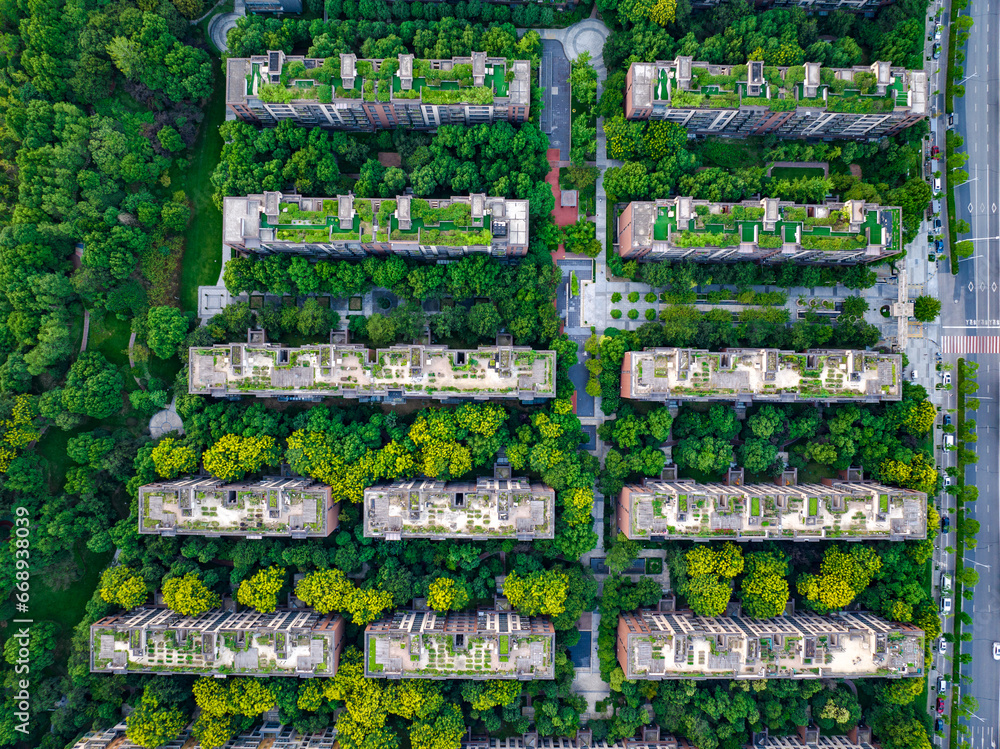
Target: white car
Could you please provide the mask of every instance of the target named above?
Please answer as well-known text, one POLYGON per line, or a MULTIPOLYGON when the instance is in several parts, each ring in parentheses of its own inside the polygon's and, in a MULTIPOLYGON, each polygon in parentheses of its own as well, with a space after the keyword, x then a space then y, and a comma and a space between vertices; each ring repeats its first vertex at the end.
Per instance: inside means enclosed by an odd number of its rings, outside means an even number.
POLYGON ((948 615, 952 610, 952 601, 951 597, 942 597, 940 604, 940 609, 943 614, 948 615))
POLYGON ((950 372, 945 372, 943 376, 943 380, 945 385, 950 385, 951 383, 951 376, 950 372))
POLYGON ((1000 661, 1000 642, 993 642, 992 651, 993 659, 1000 661))
POLYGON ((946 640, 942 637, 940 640, 939 650, 941 654, 946 654, 947 650, 947 646, 948 644, 946 640))

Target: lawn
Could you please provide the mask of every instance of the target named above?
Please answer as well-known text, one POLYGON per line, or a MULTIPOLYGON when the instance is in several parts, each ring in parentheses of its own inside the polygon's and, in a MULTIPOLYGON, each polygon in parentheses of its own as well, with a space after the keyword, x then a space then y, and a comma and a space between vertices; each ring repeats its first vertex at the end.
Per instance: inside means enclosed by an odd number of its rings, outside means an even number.
POLYGON ((92 314, 90 318, 90 326, 88 340, 88 350, 96 350, 103 354, 108 361, 119 366, 128 367, 128 357, 127 352, 131 329, 129 321, 120 321, 114 313, 106 313, 103 318, 98 314, 92 314))
POLYGON ((196 142, 188 155, 189 165, 183 172, 175 166, 171 171, 172 184, 184 190, 193 205, 192 219, 185 233, 185 251, 182 259, 180 279, 180 304, 185 311, 197 312, 197 287, 203 285, 214 285, 219 277, 222 261, 222 214, 212 200, 211 176, 220 159, 223 141, 218 127, 225 121, 225 76, 217 71, 212 97, 206 109, 206 117, 201 126, 196 142))
MULTIPOLYGON (((62 626, 61 640, 69 640, 73 629, 83 620, 86 605, 97 586, 101 573, 111 560, 113 553, 96 554, 83 547, 74 553, 74 560, 80 576, 63 589, 56 591, 39 580, 52 579, 42 575, 35 575, 32 579, 30 610, 32 618, 36 621, 50 620, 56 622, 62 626)), ((65 568, 61 568, 58 572, 66 574, 65 568)))
POLYGON ((794 180, 803 178, 824 177, 825 173, 824 169, 817 167, 773 167, 770 175, 772 179, 781 179, 794 180))

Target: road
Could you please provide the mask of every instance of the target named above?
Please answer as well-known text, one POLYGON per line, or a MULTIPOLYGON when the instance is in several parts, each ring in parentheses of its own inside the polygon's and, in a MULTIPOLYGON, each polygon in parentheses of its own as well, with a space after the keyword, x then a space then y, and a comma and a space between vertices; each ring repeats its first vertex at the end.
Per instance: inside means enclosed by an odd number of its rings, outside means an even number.
MULTIPOLYGON (((968 151, 969 182, 956 188, 957 218, 969 222, 972 234, 958 237, 974 239, 973 257, 961 263, 959 275, 940 274, 940 296, 943 303, 941 336, 1000 337, 1000 180, 1000 46, 995 42, 1000 30, 1000 0, 977 0, 971 7, 974 22, 965 52, 966 96, 955 99, 955 129, 964 139, 963 150, 968 151)), ((963 601, 963 609, 973 617, 973 641, 961 644, 961 652, 971 654, 972 662, 962 666, 963 688, 980 702, 975 716, 962 720, 970 730, 969 740, 973 749, 995 749, 1000 729, 1000 665, 992 659, 991 646, 994 639, 1000 639, 1000 557, 1000 400, 1000 354, 966 354, 967 360, 979 362, 979 411, 969 415, 977 420, 978 442, 969 446, 978 454, 978 463, 967 468, 966 482, 979 488, 979 500, 967 507, 967 515, 981 522, 977 549, 965 551, 966 565, 977 569, 981 582, 974 588, 972 601, 963 601)), ((965 340, 964 344, 945 346, 944 360, 953 362, 965 352, 995 347, 965 340)), ((945 152, 944 127, 938 127, 936 144, 945 152)), ((936 88, 944 91, 944 74, 940 74, 936 88)), ((937 97, 942 112, 944 97, 937 97)))

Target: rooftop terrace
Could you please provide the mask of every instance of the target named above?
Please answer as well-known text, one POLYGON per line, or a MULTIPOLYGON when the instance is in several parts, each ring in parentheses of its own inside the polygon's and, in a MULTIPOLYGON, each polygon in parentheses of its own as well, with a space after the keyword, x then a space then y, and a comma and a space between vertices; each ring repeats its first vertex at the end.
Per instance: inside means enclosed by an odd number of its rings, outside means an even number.
POLYGON ((369 487, 364 491, 364 536, 398 541, 403 538, 464 538, 473 539, 508 538, 525 541, 554 538, 555 493, 551 488, 530 482, 527 478, 511 478, 509 465, 497 464, 493 478, 480 477, 474 482, 448 482, 425 480, 398 481, 392 484, 369 487))
POLYGON ((367 248, 371 252, 409 249, 411 245, 439 247, 497 249, 526 246, 528 229, 528 202, 487 196, 482 194, 427 200, 401 195, 394 199, 371 199, 342 195, 331 198, 310 198, 278 192, 266 192, 259 195, 226 198, 224 204, 224 243, 236 249, 251 251, 294 251, 304 249, 305 245, 326 245, 346 242, 385 246, 367 248))
POLYGON ((927 76, 924 70, 909 71, 882 61, 851 68, 826 68, 817 63, 786 67, 765 66, 763 62, 753 60, 745 65, 715 65, 681 56, 672 61, 660 61, 653 63, 632 63, 633 106, 666 105, 673 108, 699 108, 706 109, 760 107, 775 112, 784 112, 802 108, 861 114, 877 114, 903 110, 917 114, 927 114, 927 76))
POLYGON ((733 486, 697 483, 692 480, 673 480, 644 479, 642 485, 628 485, 621 492, 617 508, 618 528, 630 538, 652 540, 695 538, 735 538, 739 540, 780 540, 813 541, 835 538, 850 541, 886 539, 895 541, 924 539, 927 534, 927 497, 924 493, 872 483, 827 479, 824 483, 787 486, 764 484, 733 486))
POLYGON ((548 621, 504 611, 481 610, 477 612, 454 612, 440 616, 431 612, 401 611, 388 618, 368 625, 365 632, 365 672, 367 677, 445 679, 449 678, 534 680, 554 678, 554 630, 548 621))
POLYGON ((822 616, 812 613, 798 613, 765 620, 756 620, 738 615, 709 618, 695 616, 691 611, 669 612, 643 610, 633 614, 621 615, 618 627, 618 659, 628 679, 693 679, 830 678, 882 677, 892 678, 922 676, 924 672, 924 632, 911 625, 887 621, 868 612, 846 612, 835 615, 822 616))
POLYGON ((675 198, 629 203, 619 222, 618 250, 622 257, 640 259, 751 260, 832 263, 872 262, 899 253, 902 247, 902 214, 900 208, 875 205, 860 200, 830 201, 821 205, 800 205, 774 198, 744 201, 740 203, 720 203, 680 196, 675 198))
POLYGON ((802 354, 772 349, 728 349, 720 352, 675 348, 660 348, 626 353, 622 367, 621 397, 643 400, 693 399, 799 401, 827 401, 850 400, 865 402, 894 401, 902 398, 902 360, 901 355, 849 350, 810 350, 802 354))
POLYGON ((182 616, 162 607, 144 606, 125 613, 105 617, 91 626, 91 672, 126 673, 167 673, 266 676, 331 676, 336 672, 343 635, 344 622, 338 614, 320 615, 312 611, 286 610, 265 614, 250 610, 237 613, 231 610, 215 609, 199 616, 182 616))
POLYGON ((332 501, 330 488, 309 479, 281 477, 267 477, 258 481, 227 484, 211 477, 197 476, 155 483, 141 487, 139 493, 139 532, 170 536, 187 534, 209 536, 236 535, 259 539, 265 536, 299 538, 328 536, 338 525, 339 503, 332 501))
POLYGON ((527 62, 491 56, 484 52, 473 52, 470 56, 425 60, 402 53, 394 59, 359 59, 351 53, 323 59, 286 55, 278 50, 244 60, 244 65, 230 71, 227 86, 227 101, 232 102, 255 98, 267 103, 278 104, 313 101, 320 104, 356 101, 420 105, 527 105, 530 97, 530 68, 527 62))
MULTIPOLYGON (((291 727, 268 721, 260 725, 239 734, 225 743, 221 749, 333 749, 338 746, 336 729, 333 725, 312 733, 299 733, 291 727)), ((69 749, 145 749, 127 738, 127 722, 123 721, 116 726, 99 731, 90 731, 69 749)), ((167 743, 160 745, 156 749, 202 749, 202 744, 192 736, 193 725, 183 728, 178 737, 167 743)))
POLYGON ((317 397, 337 396, 348 398, 371 397, 415 397, 444 399, 453 397, 534 399, 555 397, 555 352, 508 346, 482 346, 475 350, 452 350, 443 346, 401 345, 373 351, 359 345, 323 344, 293 348, 271 343, 252 344, 235 343, 209 348, 189 349, 189 393, 219 397, 231 395, 253 395, 264 397, 298 395, 317 397))

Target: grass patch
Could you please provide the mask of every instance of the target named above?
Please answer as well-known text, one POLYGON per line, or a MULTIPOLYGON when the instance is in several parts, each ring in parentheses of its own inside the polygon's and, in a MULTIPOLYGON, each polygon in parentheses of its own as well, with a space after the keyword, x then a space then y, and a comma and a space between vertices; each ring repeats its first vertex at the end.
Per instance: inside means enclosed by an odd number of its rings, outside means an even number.
POLYGON ((131 328, 129 320, 119 320, 114 313, 106 313, 102 319, 99 315, 91 314, 88 342, 88 350, 96 350, 103 354, 108 361, 118 366, 128 367, 127 345, 131 334, 131 328))
POLYGON ((770 174, 771 178, 777 180, 783 179, 792 180, 807 178, 825 177, 825 169, 817 167, 773 167, 770 174))
POLYGON ((809 497, 809 516, 814 516, 818 515, 818 498, 814 497, 809 497))
POLYGON ((660 575, 663 571, 663 561, 660 557, 645 558, 645 573, 648 575, 660 575))
MULTIPOLYGON (((57 591, 45 584, 46 576, 34 576, 31 592, 31 615, 36 621, 47 620, 57 622, 62 628, 62 640, 68 640, 73 630, 83 619, 86 606, 98 584, 101 573, 110 562, 113 556, 111 552, 96 554, 82 547, 82 551, 74 551, 73 556, 79 576, 63 589, 57 591)), ((60 566, 60 573, 67 574, 64 566, 60 566)))
POLYGON ((509 652, 509 639, 507 635, 501 635, 499 638, 499 653, 505 657, 509 652))
POLYGON ((212 200, 211 175, 220 161, 223 141, 218 127, 225 121, 225 76, 217 70, 212 97, 206 109, 206 115, 195 143, 188 155, 189 166, 182 172, 175 166, 171 171, 172 186, 184 190, 193 207, 192 220, 184 234, 185 246, 180 275, 180 305, 186 311, 197 312, 197 288, 201 285, 214 285, 219 277, 222 265, 222 214, 212 200))
POLYGON ((376 639, 373 637, 369 639, 368 658, 368 670, 372 672, 381 672, 384 667, 380 664, 376 663, 376 639))

